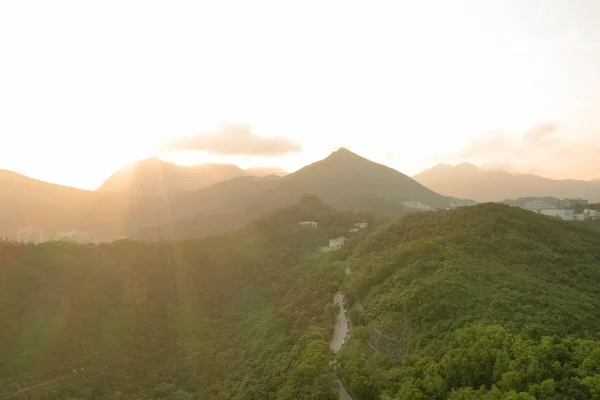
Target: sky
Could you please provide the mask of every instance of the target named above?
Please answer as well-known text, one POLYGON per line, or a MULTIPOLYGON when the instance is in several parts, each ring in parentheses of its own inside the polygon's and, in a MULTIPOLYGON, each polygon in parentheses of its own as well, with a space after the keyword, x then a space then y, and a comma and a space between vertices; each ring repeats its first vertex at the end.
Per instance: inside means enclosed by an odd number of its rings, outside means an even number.
POLYGON ((600 28, 600 2, 593 0, 506 0, 284 1, 159 1, 107 0, 101 2, 20 0, 0 2, 0 167, 55 183, 95 190, 117 168, 150 155, 187 165, 208 162, 236 163, 242 167, 275 166, 292 171, 328 155, 341 146, 411 175, 440 162, 499 166, 556 178, 600 178, 600 28))

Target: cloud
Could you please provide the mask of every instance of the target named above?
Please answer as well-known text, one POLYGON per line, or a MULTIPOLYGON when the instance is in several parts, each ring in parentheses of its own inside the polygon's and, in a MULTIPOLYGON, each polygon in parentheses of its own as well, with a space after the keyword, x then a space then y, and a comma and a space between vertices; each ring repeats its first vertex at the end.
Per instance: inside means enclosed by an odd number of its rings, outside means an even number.
POLYGON ((539 124, 523 134, 523 139, 520 147, 525 149, 533 147, 553 147, 559 144, 560 139, 559 134, 559 124, 556 122, 551 122, 549 123, 545 123, 539 124))
POLYGON ((511 152, 514 147, 511 139, 505 132, 499 131, 490 131, 480 137, 473 139, 458 156, 460 158, 465 158, 469 159, 473 158, 477 159, 486 158, 501 153, 511 152))
POLYGON ((460 158, 472 159, 481 162, 489 163, 496 159, 504 163, 524 155, 530 155, 539 151, 554 148, 560 144, 559 128, 559 124, 555 122, 549 122, 536 125, 522 134, 517 136, 501 131, 490 131, 479 137, 472 140, 458 156, 460 158))
POLYGON ((261 137, 254 133, 249 125, 232 123, 222 125, 213 131, 191 136, 177 138, 165 144, 162 149, 168 151, 190 150, 191 151, 205 151, 209 153, 222 156, 227 155, 261 156, 266 157, 273 157, 295 152, 300 152, 302 148, 299 144, 284 137, 261 137))

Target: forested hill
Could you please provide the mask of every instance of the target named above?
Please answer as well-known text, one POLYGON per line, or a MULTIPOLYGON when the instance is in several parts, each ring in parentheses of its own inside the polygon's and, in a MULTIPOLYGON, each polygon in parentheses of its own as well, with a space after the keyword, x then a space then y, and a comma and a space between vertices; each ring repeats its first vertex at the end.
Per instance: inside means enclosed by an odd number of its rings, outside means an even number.
POLYGON ((359 325, 354 336, 360 339, 343 354, 343 371, 352 389, 364 399, 587 399, 600 397, 600 258, 600 234, 513 207, 497 204, 484 204, 450 211, 410 215, 382 228, 357 246, 352 257, 352 276, 348 296, 355 302, 350 314, 359 325), (397 364, 373 352, 368 343, 389 357, 403 360, 397 364))
POLYGON ((23 392, 20 398, 77 399, 332 399, 328 343, 334 318, 333 295, 344 276, 339 253, 319 253, 316 248, 326 244, 331 235, 354 226, 356 215, 337 213, 313 198, 307 196, 299 204, 264 217, 240 232, 196 240, 168 243, 145 243, 122 241, 96 246, 86 246, 60 242, 46 243, 37 246, 0 242, 0 399, 18 389, 58 379, 55 383, 23 392), (298 218, 315 219, 323 223, 316 229, 298 226, 298 218))

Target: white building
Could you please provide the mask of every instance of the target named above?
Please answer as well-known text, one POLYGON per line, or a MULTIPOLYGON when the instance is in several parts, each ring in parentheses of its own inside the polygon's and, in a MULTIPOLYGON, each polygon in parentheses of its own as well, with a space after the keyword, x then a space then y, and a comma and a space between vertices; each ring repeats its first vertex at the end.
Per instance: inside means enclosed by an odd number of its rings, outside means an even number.
POLYGON ((559 218, 563 220, 574 220, 574 214, 575 216, 574 210, 552 209, 543 209, 539 211, 540 214, 556 218, 559 218))
POLYGON ((84 244, 94 244, 99 242, 95 233, 91 232, 85 232, 74 230, 69 232, 60 232, 55 239, 59 240, 70 241, 77 243, 84 244))
POLYGON ((40 243, 44 241, 44 236, 42 228, 30 227, 25 228, 17 230, 17 241, 27 243, 32 243, 36 244, 40 243))
POLYGON ((368 225, 368 223, 364 222, 358 222, 360 223, 356 223, 355 226, 359 229, 363 229, 367 227, 368 225))
POLYGON ((319 222, 311 221, 302 221, 304 222, 299 222, 299 225, 304 226, 312 227, 313 228, 317 228, 319 224, 317 223, 319 222))
POLYGON ((426 204, 421 203, 417 201, 407 201, 402 203, 405 207, 409 208, 422 210, 426 211, 430 211, 434 209, 430 206, 426 204))
POLYGON ((554 209, 557 207, 554 205, 552 205, 542 200, 533 200, 525 203, 522 208, 527 209, 525 210, 535 211, 545 209, 554 209))
POLYGON ((344 244, 346 240, 346 238, 342 236, 342 237, 337 238, 333 239, 330 239, 329 244, 329 248, 334 249, 340 249, 344 244))
POLYGON ((577 221, 582 221, 586 219, 586 215, 583 213, 579 214, 575 214, 573 215, 573 219, 577 221))

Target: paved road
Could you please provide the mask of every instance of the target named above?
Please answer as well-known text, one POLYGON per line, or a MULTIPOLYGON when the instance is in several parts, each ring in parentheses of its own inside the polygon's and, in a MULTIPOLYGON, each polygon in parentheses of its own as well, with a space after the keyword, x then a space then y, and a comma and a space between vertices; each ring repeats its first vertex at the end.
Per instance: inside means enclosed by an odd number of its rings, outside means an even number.
POLYGON ((336 384, 338 385, 338 396, 339 400, 354 400, 348 393, 344 387, 341 383, 340 380, 336 380, 336 384))
POLYGON ((333 352, 337 354, 341 349, 343 345, 343 341, 346 339, 348 326, 348 321, 344 312, 343 307, 343 303, 344 295, 339 292, 334 295, 334 303, 339 306, 339 311, 336 322, 332 339, 330 343, 330 348, 333 352))
MULTIPOLYGON (((334 295, 334 303, 339 306, 339 310, 333 335, 330 344, 330 349, 337 354, 341 349, 343 345, 343 341, 348 337, 347 331, 348 327, 348 322, 343 305, 344 295, 339 292, 334 295)), ((339 379, 335 379, 335 384, 337 387, 338 396, 339 400, 353 400, 342 384, 339 379)))

